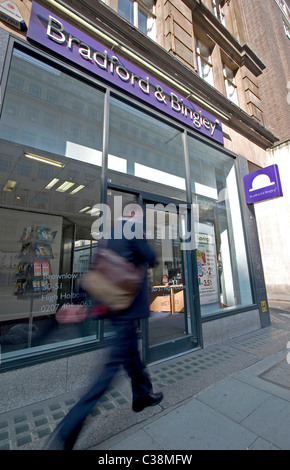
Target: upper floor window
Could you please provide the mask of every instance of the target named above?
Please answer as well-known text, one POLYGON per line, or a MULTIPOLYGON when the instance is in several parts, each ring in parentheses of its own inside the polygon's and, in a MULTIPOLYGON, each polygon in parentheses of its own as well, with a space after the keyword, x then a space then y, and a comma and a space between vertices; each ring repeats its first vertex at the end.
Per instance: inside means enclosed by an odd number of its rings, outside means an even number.
POLYGON ((290 21, 290 8, 287 4, 285 0, 275 0, 277 4, 281 10, 285 17, 288 21, 289 23, 290 21))
POLYGON ((137 1, 135 0, 118 0, 118 13, 152 39, 156 40, 155 21, 155 6, 154 1, 150 0, 137 1))
POLYGON ((225 2, 224 0, 212 0, 212 10, 214 14, 222 24, 225 24, 224 20, 224 16, 223 12, 222 7, 225 2))
POLYGON ((197 38, 196 43, 196 53, 197 71, 198 75, 208 82, 209 84, 213 85, 213 75, 212 68, 211 53, 210 49, 206 46, 199 40, 197 38))
POLYGON ((228 66, 224 65, 224 73, 225 89, 227 98, 237 105, 239 105, 238 100, 237 90, 237 86, 235 80, 235 72, 231 69, 228 66))

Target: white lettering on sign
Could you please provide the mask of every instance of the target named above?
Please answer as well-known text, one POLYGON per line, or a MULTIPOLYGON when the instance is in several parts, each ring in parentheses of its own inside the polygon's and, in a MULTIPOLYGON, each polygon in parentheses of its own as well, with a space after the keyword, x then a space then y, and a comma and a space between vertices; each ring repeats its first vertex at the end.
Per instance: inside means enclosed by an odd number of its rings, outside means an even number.
POLYGON ((177 96, 172 92, 171 95, 171 108, 176 111, 179 112, 185 116, 189 116, 193 123, 197 128, 199 128, 203 125, 206 129, 211 130, 211 134, 212 136, 214 132, 217 124, 217 122, 213 123, 208 120, 207 118, 203 117, 201 112, 198 112, 193 110, 188 106, 183 104, 183 99, 179 100, 177 96))
POLYGON ((113 74, 116 72, 117 75, 122 81, 129 82, 134 86, 136 82, 140 89, 146 94, 150 94, 149 83, 149 78, 141 78, 135 74, 130 72, 124 67, 118 64, 119 59, 115 55, 108 59, 108 53, 106 50, 102 53, 97 51, 92 51, 88 45, 69 34, 68 37, 64 34, 63 25, 56 19, 51 16, 49 16, 47 31, 47 36, 54 41, 60 44, 66 44, 69 49, 72 50, 74 46, 78 47, 78 51, 82 58, 96 64, 100 68, 113 74))
POLYGON ((203 115, 201 110, 196 110, 191 107, 188 101, 186 105, 182 99, 172 92, 165 93, 161 85, 154 85, 149 82, 149 77, 143 78, 135 73, 130 71, 120 63, 120 59, 115 55, 109 57, 107 49, 102 52, 94 50, 87 44, 71 34, 64 32, 63 24, 57 19, 51 15, 49 16, 46 34, 49 39, 61 45, 66 46, 72 52, 75 48, 79 55, 86 61, 88 61, 108 73, 129 84, 133 87, 137 86, 144 94, 149 95, 153 93, 155 100, 163 106, 189 119, 195 128, 204 130, 212 136, 214 135, 216 128, 219 124, 219 120, 211 121, 203 115))

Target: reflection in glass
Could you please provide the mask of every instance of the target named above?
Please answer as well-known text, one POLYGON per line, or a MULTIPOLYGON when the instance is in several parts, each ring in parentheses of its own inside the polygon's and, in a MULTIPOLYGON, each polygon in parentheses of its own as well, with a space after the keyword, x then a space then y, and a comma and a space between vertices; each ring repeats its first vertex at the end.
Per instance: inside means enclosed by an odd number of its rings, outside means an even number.
POLYGON ((182 134, 179 130, 144 112, 112 97, 110 106, 109 149, 108 168, 113 171, 109 172, 111 182, 123 185, 131 188, 153 192, 164 196, 185 199, 185 167, 182 134))
POLYGON ((197 250, 197 262, 199 282, 199 289, 202 315, 206 315, 234 307, 250 305, 252 301, 251 289, 244 236, 234 164, 234 160, 217 150, 213 149, 209 152, 208 147, 199 141, 188 138, 191 174, 191 181, 193 192, 193 207, 195 215, 195 227, 197 250))
POLYGON ((89 265, 93 258, 97 242, 91 237, 91 226, 94 219, 90 214, 91 207, 99 202, 100 192, 100 170, 94 166, 89 170, 83 163, 67 159, 65 168, 51 167, 48 172, 39 172, 39 167, 47 164, 34 161, 28 174, 19 176, 17 162, 21 163, 25 158, 18 146, 1 141, 3 156, 10 156, 10 161, 15 162, 10 173, 0 170, 1 180, 12 177, 16 184, 12 191, 1 189, 0 194, 1 203, 0 260, 1 273, 0 292, 1 305, 0 324, 0 339, 2 360, 34 351, 44 351, 55 346, 70 345, 96 338, 97 328, 96 324, 90 324, 60 326, 55 323, 54 316, 59 306, 65 303, 77 303, 88 300, 79 291, 78 281, 89 265), (70 172, 75 173, 74 186, 58 191, 70 172), (36 178, 39 173, 43 177, 36 178))
POLYGON ((21 51, 14 49, 12 58, 1 120, 0 137, 23 145, 101 166, 103 108, 103 94, 63 72, 21 51))
POLYGON ((149 346, 155 345, 179 338, 183 338, 187 332, 184 298, 184 287, 182 254, 180 246, 179 223, 179 215, 174 205, 170 210, 169 206, 164 207, 160 204, 151 207, 147 204, 146 209, 146 222, 147 236, 150 238, 157 255, 157 265, 153 268, 149 270, 148 276, 150 291, 150 311, 151 313, 149 321, 149 346))

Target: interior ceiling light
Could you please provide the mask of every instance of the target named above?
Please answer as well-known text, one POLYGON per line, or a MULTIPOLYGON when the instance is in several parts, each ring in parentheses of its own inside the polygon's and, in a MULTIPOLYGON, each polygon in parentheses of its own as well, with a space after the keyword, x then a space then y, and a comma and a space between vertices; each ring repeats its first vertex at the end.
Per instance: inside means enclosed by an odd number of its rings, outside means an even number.
POLYGON ((56 190, 56 191, 61 192, 65 192, 69 189, 75 184, 74 182, 66 181, 60 185, 56 190))
POLYGON ((90 208, 90 206, 87 206, 85 207, 79 211, 80 213, 88 211, 90 208))
POLYGON ((13 191, 14 187, 15 187, 17 182, 16 181, 8 180, 7 180, 6 184, 3 189, 5 191, 13 191))
POLYGON ((46 189, 50 189, 60 180, 57 178, 55 178, 51 180, 50 183, 49 182, 45 188, 46 189))
POLYGON ((71 194, 75 194, 81 190, 86 186, 82 185, 79 185, 79 186, 74 189, 74 190, 69 193, 71 194))
POLYGON ((77 12, 74 12, 61 4, 55 0, 47 0, 47 2, 51 4, 93 32, 124 52, 125 54, 130 56, 146 67, 146 68, 151 70, 165 80, 173 85, 185 94, 186 98, 190 98, 194 101, 198 101, 200 103, 209 110, 215 114, 216 114, 228 122, 230 120, 229 116, 217 109, 217 108, 201 98, 197 95, 183 86, 175 80, 155 66, 115 40, 106 34, 89 22, 77 12))
POLYGON ((93 208, 87 211, 86 213, 92 215, 92 216, 96 216, 100 214, 100 209, 98 208, 94 208, 93 206, 93 208))
POLYGON ((63 168, 65 165, 65 164, 55 160, 41 156, 29 153, 25 153, 25 157, 41 162, 47 164, 63 168))

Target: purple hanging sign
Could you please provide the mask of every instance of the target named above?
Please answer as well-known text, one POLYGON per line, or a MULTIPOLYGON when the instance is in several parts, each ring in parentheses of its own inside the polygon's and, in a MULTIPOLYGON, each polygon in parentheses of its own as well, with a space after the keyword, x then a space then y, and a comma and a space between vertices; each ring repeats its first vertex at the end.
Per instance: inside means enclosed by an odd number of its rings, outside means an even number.
POLYGON ((41 45, 92 73, 112 85, 119 88, 140 100, 168 115, 217 142, 223 145, 223 135, 221 122, 217 119, 191 102, 184 98, 137 67, 96 41, 92 38, 33 1, 27 35, 28 39, 41 45))
POLYGON ((246 200, 247 204, 249 204, 261 201, 278 197, 283 195, 281 183, 279 173, 278 167, 275 163, 273 165, 251 173, 245 176, 244 177, 244 185, 246 200))

